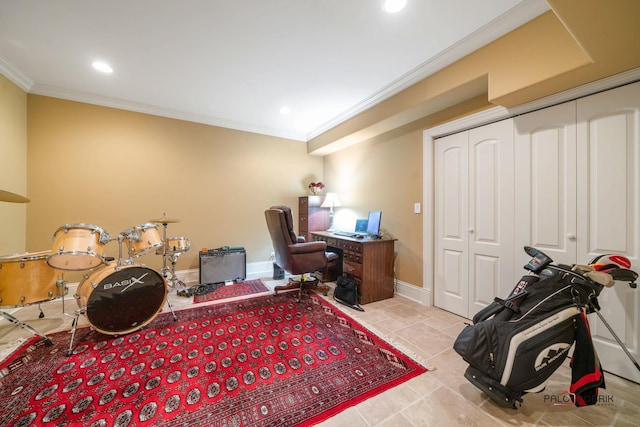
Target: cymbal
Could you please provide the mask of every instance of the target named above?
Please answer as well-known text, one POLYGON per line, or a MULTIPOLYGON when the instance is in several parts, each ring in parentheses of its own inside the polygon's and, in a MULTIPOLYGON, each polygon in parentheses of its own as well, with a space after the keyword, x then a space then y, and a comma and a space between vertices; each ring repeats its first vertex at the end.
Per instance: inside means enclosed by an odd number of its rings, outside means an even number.
POLYGON ((31 201, 27 198, 23 196, 17 194, 2 190, 0 190, 0 201, 10 202, 17 203, 27 203, 31 201))
POLYGON ((162 218, 152 219, 148 222, 164 224, 173 223, 177 223, 181 221, 178 219, 172 218, 168 218, 164 217, 162 218))

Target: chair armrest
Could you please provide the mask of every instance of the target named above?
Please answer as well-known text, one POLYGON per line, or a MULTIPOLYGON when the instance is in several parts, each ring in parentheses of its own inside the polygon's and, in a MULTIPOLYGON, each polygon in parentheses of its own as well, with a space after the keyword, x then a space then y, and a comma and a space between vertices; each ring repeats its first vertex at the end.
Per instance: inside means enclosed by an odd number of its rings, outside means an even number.
POLYGON ((312 242, 300 243, 297 244, 289 245, 290 253, 293 255, 309 253, 318 252, 324 252, 326 249, 326 242, 322 241, 316 241, 312 242))

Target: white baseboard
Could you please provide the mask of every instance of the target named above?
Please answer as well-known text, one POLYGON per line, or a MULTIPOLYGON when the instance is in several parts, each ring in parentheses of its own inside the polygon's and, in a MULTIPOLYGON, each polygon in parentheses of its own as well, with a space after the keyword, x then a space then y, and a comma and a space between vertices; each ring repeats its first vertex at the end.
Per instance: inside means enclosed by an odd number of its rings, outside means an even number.
POLYGON ((430 306, 431 304, 431 290, 413 285, 396 279, 396 289, 395 293, 400 296, 404 297, 419 303, 423 305, 430 306))

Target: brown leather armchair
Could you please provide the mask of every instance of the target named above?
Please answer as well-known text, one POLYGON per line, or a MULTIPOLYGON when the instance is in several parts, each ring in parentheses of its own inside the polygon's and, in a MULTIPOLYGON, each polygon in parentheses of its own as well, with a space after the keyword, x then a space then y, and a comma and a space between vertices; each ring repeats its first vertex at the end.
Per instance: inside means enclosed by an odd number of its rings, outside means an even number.
POLYGON ((329 266, 336 261, 338 255, 331 252, 326 252, 326 242, 318 241, 306 242, 304 236, 297 236, 294 230, 293 217, 290 206, 273 206, 265 211, 267 226, 272 240, 276 263, 279 267, 293 275, 302 275, 298 280, 289 279, 289 284, 275 287, 275 294, 280 290, 299 288, 298 302, 300 301, 303 289, 312 289, 322 291, 326 296, 330 288, 323 284, 318 284, 318 279, 314 277, 305 278, 306 273, 322 272, 325 278, 329 266))

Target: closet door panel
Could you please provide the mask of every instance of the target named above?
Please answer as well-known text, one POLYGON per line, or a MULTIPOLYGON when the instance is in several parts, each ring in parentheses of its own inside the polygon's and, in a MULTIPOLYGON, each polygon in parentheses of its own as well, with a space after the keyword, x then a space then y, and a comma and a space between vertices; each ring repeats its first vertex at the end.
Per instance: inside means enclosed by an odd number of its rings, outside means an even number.
POLYGON ((513 275, 513 230, 514 226, 513 195, 513 120, 504 120, 499 122, 469 130, 469 256, 471 261, 469 267, 469 282, 471 283, 469 312, 471 316, 491 303, 496 296, 503 296, 509 293, 514 286, 513 275))
MULTIPOLYGON (((638 260, 640 208, 640 135, 640 82, 591 96, 577 101, 578 164, 583 166, 578 169, 578 230, 581 237, 578 242, 578 262, 587 263, 597 255, 611 253, 624 255, 632 261, 632 269, 640 272, 640 264, 638 260)), ((598 298, 602 314, 636 359, 639 355, 640 327, 640 292, 619 281, 614 287, 604 289, 598 298)), ((640 383, 640 374, 621 349, 604 324, 594 315, 590 315, 591 329, 594 341, 604 369, 640 383)))
POLYGON ((585 199, 588 203, 587 231, 588 230, 585 250, 590 254, 610 252, 635 254, 634 245, 636 239, 628 235, 627 230, 633 230, 634 226, 631 215, 633 214, 633 164, 628 164, 627 159, 633 159, 633 135, 626 132, 628 125, 633 122, 633 113, 623 111, 590 119, 583 129, 584 149, 588 156, 587 167, 590 175, 586 179, 585 199))
POLYGON ((435 271, 434 304, 451 312, 467 317, 468 313, 469 284, 468 279, 468 208, 468 155, 467 151, 468 137, 467 131, 439 139, 435 145, 435 194, 436 206, 435 219, 436 223, 435 232, 436 239, 435 250, 435 271))
MULTIPOLYGON (((515 254, 518 265, 524 265, 529 259, 522 249, 525 245, 540 248, 557 262, 568 264, 576 263, 576 130, 575 125, 576 105, 574 101, 523 115, 515 118, 515 207, 516 233, 515 254)), ((520 277, 522 270, 515 275, 520 277)))

